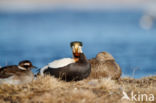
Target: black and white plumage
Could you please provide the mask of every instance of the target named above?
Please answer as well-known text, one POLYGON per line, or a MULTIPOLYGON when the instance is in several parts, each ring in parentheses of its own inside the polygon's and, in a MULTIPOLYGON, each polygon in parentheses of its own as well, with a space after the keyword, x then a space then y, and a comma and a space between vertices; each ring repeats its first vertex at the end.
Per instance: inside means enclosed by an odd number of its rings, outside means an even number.
POLYGON ((20 65, 15 65, 7 66, 0 68, 0 84, 12 84, 14 85, 19 84, 23 84, 31 82, 34 78, 34 76, 31 70, 33 68, 35 68, 35 66, 33 66, 31 62, 27 60, 23 60, 25 61, 22 61, 18 64, 20 65))
POLYGON ((73 50, 73 54, 74 58, 65 58, 58 60, 54 61, 50 63, 46 66, 42 68, 41 67, 40 74, 42 75, 49 74, 57 78, 59 78, 66 81, 76 81, 81 80, 88 77, 91 71, 91 66, 86 57, 82 51, 82 43, 80 42, 73 42, 72 41, 71 46, 73 50))

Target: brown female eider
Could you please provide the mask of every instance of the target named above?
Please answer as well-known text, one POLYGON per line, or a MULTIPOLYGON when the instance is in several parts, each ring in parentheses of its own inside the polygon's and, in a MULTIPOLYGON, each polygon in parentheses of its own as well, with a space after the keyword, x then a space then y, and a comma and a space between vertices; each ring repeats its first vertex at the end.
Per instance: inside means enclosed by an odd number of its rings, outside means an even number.
POLYGON ((0 68, 0 84, 14 84, 14 85, 18 84, 22 84, 30 82, 33 80, 34 76, 31 70, 32 68, 36 68, 37 67, 33 66, 31 62, 27 60, 25 60, 20 62, 19 61, 19 65, 15 65, 7 66, 0 68))
POLYGON ((112 55, 106 52, 101 52, 97 54, 96 58, 94 58, 88 61, 91 63, 92 72, 90 76, 92 78, 96 78, 107 77, 113 79, 119 79, 122 73, 122 72, 119 66, 115 61, 115 60, 112 55))
POLYGON ((50 63, 46 66, 42 68, 41 67, 40 74, 43 75, 48 74, 57 78, 59 78, 66 81, 76 81, 81 80, 88 77, 91 71, 91 66, 86 57, 82 51, 82 42, 75 41, 77 42, 71 42, 71 46, 73 54, 73 58, 65 58, 58 60, 56 60, 50 63))

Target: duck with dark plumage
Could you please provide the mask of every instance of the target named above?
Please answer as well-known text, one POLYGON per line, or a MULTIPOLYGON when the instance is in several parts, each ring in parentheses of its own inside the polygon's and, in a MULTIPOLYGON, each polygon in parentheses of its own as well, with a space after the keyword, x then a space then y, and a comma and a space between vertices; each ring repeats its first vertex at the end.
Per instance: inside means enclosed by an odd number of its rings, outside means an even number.
POLYGON ((40 69, 40 75, 49 75, 53 76, 57 78, 59 78, 66 81, 78 81, 84 79, 88 77, 91 71, 91 66, 87 59, 85 55, 82 51, 82 42, 74 41, 76 42, 71 42, 71 46, 73 54, 73 58, 65 58, 58 60, 56 60, 50 63, 46 66, 40 69))

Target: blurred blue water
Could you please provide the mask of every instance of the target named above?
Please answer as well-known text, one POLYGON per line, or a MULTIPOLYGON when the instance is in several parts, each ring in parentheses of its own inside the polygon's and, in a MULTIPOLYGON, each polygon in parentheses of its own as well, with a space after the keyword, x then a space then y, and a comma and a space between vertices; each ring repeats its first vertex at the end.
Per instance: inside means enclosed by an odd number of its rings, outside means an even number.
POLYGON ((0 13, 0 65, 2 66, 14 64, 17 64, 20 60, 27 59, 31 60, 36 67, 41 67, 54 60, 65 57, 72 57, 71 50, 69 44, 71 41, 78 40, 83 42, 84 46, 83 50, 88 58, 92 58, 96 56, 97 52, 106 51, 112 54, 115 58, 118 63, 121 67, 124 75, 132 76, 134 68, 136 70, 134 78, 139 78, 143 76, 154 75, 156 74, 156 39, 156 31, 155 27, 150 30, 143 30, 139 25, 139 21, 143 13, 140 11, 63 11, 55 11, 32 13, 0 13))

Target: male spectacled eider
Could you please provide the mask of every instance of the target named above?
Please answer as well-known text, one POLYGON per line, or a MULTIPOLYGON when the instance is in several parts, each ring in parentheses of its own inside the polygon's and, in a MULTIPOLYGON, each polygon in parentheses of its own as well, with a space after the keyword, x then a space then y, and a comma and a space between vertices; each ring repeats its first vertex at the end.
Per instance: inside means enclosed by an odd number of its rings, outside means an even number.
POLYGON ((31 70, 32 68, 36 68, 36 67, 32 65, 32 64, 29 60, 25 60, 20 62, 18 63, 20 64, 16 65, 7 66, 0 68, 0 84, 12 84, 14 85, 19 84, 23 84, 31 82, 34 78, 34 76, 31 70))
POLYGON ((56 60, 50 63, 46 66, 42 68, 41 67, 40 73, 41 75, 48 74, 49 74, 57 78, 59 78, 66 81, 76 81, 81 80, 88 77, 91 71, 91 66, 86 57, 82 51, 82 42, 81 42, 75 41, 77 42, 71 42, 71 46, 73 54, 73 58, 65 58, 58 60, 56 60))
POLYGON ((115 60, 112 55, 106 52, 101 52, 97 54, 96 58, 90 59, 89 62, 91 63, 92 71, 93 71, 90 76, 92 78, 98 78, 105 77, 117 80, 119 79, 122 73, 120 66, 115 62, 115 60))

